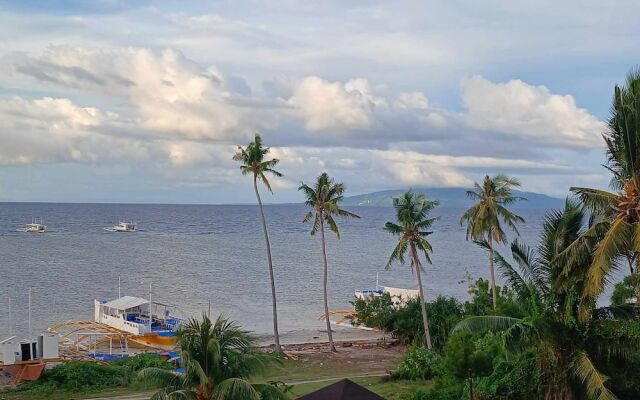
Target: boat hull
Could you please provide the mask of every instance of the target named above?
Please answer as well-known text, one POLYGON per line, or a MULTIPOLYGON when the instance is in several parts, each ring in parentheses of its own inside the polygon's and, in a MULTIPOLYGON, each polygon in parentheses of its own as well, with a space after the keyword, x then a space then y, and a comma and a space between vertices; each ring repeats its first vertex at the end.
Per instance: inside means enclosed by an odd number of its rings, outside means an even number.
POLYGON ((174 335, 163 335, 155 333, 151 333, 153 334, 149 334, 134 336, 134 338, 151 346, 175 347, 177 344, 177 338, 174 333, 174 335))

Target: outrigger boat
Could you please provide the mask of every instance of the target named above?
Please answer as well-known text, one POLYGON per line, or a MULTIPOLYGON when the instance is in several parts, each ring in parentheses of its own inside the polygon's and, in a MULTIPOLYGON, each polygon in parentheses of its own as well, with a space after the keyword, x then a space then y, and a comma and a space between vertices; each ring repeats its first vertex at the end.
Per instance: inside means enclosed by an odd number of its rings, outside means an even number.
POLYGON ((109 301, 94 300, 95 308, 95 321, 133 335, 134 339, 144 342, 152 346, 172 347, 176 345, 176 333, 183 321, 179 318, 172 316, 170 310, 172 306, 150 301, 143 298, 129 296, 125 296, 109 301))
POLYGON ((378 297, 387 293, 401 303, 404 303, 411 299, 419 297, 419 291, 416 289, 396 288, 387 286, 383 286, 379 284, 378 274, 376 274, 376 284, 375 289, 365 289, 357 290, 353 293, 356 299, 366 300, 370 300, 374 297, 378 297))
POLYGON ((137 231, 137 227, 135 223, 131 222, 121 221, 116 225, 109 227, 104 228, 104 230, 111 232, 121 232, 132 233, 137 231))
POLYGON ((46 232, 47 227, 43 224, 43 220, 42 217, 38 217, 40 218, 34 218, 32 219, 32 223, 28 224, 27 223, 24 227, 17 230, 18 232, 37 233, 42 233, 46 232))

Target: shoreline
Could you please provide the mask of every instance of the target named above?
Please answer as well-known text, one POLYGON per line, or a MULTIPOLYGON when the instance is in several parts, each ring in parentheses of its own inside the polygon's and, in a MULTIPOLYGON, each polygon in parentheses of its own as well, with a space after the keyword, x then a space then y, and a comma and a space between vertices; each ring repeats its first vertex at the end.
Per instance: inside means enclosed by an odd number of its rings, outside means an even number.
MULTIPOLYGON (((353 327, 332 325, 332 331, 336 345, 352 343, 390 343, 394 341, 390 334, 381 331, 371 330, 366 330, 353 327)), ((282 347, 297 347, 302 346, 309 347, 327 345, 328 341, 326 330, 318 329, 304 329, 287 332, 280 335, 280 342, 282 347)), ((259 335, 257 338, 257 346, 261 348, 268 348, 274 345, 272 335, 259 335)))

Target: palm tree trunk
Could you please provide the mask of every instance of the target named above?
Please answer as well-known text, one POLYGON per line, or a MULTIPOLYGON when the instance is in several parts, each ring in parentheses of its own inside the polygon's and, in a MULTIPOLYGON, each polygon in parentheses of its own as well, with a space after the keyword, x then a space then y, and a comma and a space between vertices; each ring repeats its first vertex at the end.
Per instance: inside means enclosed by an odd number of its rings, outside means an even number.
POLYGON ((493 310, 497 309, 496 308, 497 302, 496 283, 495 278, 494 255, 492 239, 489 235, 488 243, 489 249, 489 256, 490 270, 492 290, 492 294, 493 310))
POLYGON ((635 279, 631 280, 635 290, 636 300, 636 305, 640 307, 640 257, 638 253, 636 253, 638 252, 634 253, 635 265, 636 263, 635 268, 632 268, 632 272, 631 273, 634 277, 635 279))
POLYGON ((325 316, 330 352, 338 352, 334 344, 333 340, 331 327, 329 315, 328 298, 328 264, 326 250, 326 244, 324 228, 324 220, 322 212, 320 212, 320 219, 321 223, 320 226, 322 246, 323 260, 323 284, 324 304, 325 316))
POLYGON ((421 306, 422 317, 423 321, 427 348, 432 349, 431 337, 429 327, 427 314, 426 305, 424 297, 421 276, 421 266, 420 262, 415 245, 412 242, 411 247, 412 256, 417 278, 419 290, 419 298, 421 306))
POLYGON ((269 237, 263 208, 257 185, 257 176, 254 174, 253 184, 258 203, 262 225, 266 246, 268 261, 268 266, 272 296, 272 312, 275 346, 274 350, 277 355, 282 355, 282 352, 280 344, 278 328, 277 307, 275 282, 274 278, 271 249, 269 237))

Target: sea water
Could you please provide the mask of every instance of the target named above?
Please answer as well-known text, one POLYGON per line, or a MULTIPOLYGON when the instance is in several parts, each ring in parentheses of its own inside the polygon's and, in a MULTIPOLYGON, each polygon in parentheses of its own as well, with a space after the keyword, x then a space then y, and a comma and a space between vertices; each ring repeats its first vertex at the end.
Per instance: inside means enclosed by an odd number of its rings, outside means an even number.
MULTIPOLYGON (((154 301, 175 305, 179 314, 185 317, 197 317, 210 309, 214 316, 221 313, 264 338, 272 332, 271 299, 264 240, 257 207, 252 205, 58 204, 53 203, 1 203, 0 208, 0 339, 12 334, 26 334, 28 327, 28 291, 32 293, 32 332, 39 332, 56 323, 69 320, 93 320, 93 299, 109 300, 118 297, 118 281, 120 276, 121 294, 148 298, 150 285, 154 301), (121 217, 136 222, 140 230, 135 233, 111 233, 102 229, 117 223, 121 217), (15 232, 35 216, 42 217, 49 230, 43 234, 15 232), (9 324, 9 302, 11 302, 11 328, 9 324)), ((280 331, 285 335, 299 335, 301 340, 318 332, 325 324, 317 318, 322 312, 322 259, 320 235, 310 236, 310 224, 301 223, 307 210, 301 205, 266 205, 265 210, 270 235, 277 292, 280 331)), ((377 273, 381 285, 415 288, 417 283, 409 265, 394 265, 387 271, 385 266, 397 239, 383 230, 384 223, 394 219, 394 210, 389 207, 350 207, 361 219, 338 220, 341 236, 339 240, 327 230, 330 309, 350 309, 354 290, 375 287, 377 273)), ((432 214, 442 217, 433 227, 433 234, 428 237, 433 246, 433 265, 425 265, 426 272, 423 279, 426 297, 432 299, 439 294, 467 299, 468 277, 488 277, 488 255, 471 242, 465 241, 465 227, 458 222, 464 210, 439 207, 432 214)), ((534 244, 546 210, 524 209, 518 211, 528 221, 519 228, 523 241, 534 244)))

